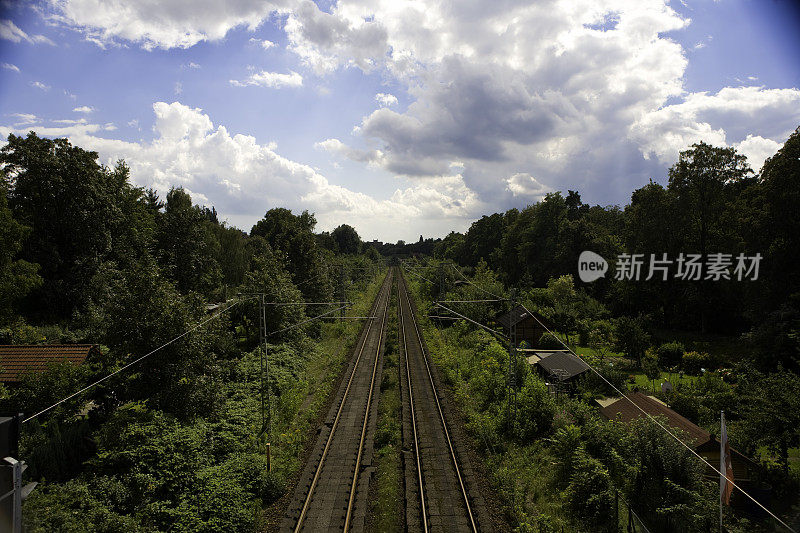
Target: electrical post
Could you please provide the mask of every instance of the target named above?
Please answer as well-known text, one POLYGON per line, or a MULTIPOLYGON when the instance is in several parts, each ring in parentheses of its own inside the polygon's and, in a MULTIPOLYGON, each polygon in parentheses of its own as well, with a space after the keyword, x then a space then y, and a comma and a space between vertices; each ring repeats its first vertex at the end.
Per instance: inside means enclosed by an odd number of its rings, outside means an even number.
POLYGON ((518 386, 517 379, 517 371, 516 332, 516 326, 514 314, 516 307, 516 290, 511 288, 510 295, 510 300, 511 310, 509 314, 509 386, 511 394, 511 404, 513 404, 513 420, 516 421, 517 409, 517 390, 518 386))
POLYGON ((22 413, 9 417, 0 417, 0 457, 4 458, 0 464, 0 531, 6 531, 14 533, 20 533, 22 529, 22 502, 36 486, 35 482, 22 486, 22 474, 27 467, 24 461, 16 459, 18 455, 18 443, 22 413))
POLYGON ((259 294, 260 343, 261 347, 260 368, 261 422, 261 435, 266 431, 267 435, 267 452, 268 470, 271 470, 270 457, 271 433, 271 418, 269 376, 269 367, 267 349, 267 326, 265 296, 264 292, 259 294))
MULTIPOLYGON (((346 301, 345 279, 344 272, 344 263, 340 264, 339 281, 339 301, 342 302, 346 301)), ((345 311, 344 307, 340 311, 340 322, 344 322, 345 311)))

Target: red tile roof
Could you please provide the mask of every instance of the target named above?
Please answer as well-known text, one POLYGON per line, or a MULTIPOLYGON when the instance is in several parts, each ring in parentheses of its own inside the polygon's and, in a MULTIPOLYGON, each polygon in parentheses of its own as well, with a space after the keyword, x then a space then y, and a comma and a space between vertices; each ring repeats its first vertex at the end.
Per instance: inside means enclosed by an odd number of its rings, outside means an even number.
POLYGON ((98 349, 97 345, 83 344, 52 344, 50 345, 0 345, 0 382, 19 382, 24 373, 29 371, 40 372, 45 370, 48 364, 66 361, 80 365, 92 351, 98 349))
POLYGON ((698 447, 708 442, 711 438, 710 433, 698 426, 660 402, 640 392, 636 391, 627 394, 628 399, 622 398, 604 407, 600 411, 605 418, 611 420, 618 420, 628 423, 637 418, 646 416, 635 406, 637 406, 652 416, 660 415, 665 417, 671 427, 679 429, 686 433, 694 442, 694 446, 698 447))

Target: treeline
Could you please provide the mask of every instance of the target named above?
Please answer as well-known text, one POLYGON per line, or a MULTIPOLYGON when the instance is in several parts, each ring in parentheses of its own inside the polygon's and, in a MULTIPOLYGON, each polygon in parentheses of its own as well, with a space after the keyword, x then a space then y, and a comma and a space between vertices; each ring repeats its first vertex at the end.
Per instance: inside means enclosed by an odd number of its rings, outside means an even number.
MULTIPOLYGON (((24 425, 19 452, 30 466, 24 477, 41 482, 25 505, 24 517, 29 530, 90 530, 119 531, 194 530, 239 531, 256 528, 262 508, 280 496, 300 446, 286 443, 284 466, 267 473, 262 439, 258 440, 260 382, 258 302, 250 294, 263 293, 267 302, 338 301, 352 297, 381 266, 379 253, 363 245, 354 228, 344 225, 331 232, 316 233, 314 214, 273 208, 246 233, 219 220, 215 209, 194 205, 188 191, 173 187, 163 199, 155 191, 134 186, 123 160, 111 168, 98 164, 98 154, 73 146, 65 139, 49 140, 31 133, 26 137, 11 135, 0 153, 0 344, 81 343, 100 344, 100 353, 79 366, 53 363, 44 373, 27 373, 18 384, 0 390, 0 410, 29 416, 182 334, 189 333, 125 371, 24 425), (194 329, 217 312, 223 314, 194 329)), ((309 385, 303 378, 307 361, 316 354, 321 322, 280 331, 332 308, 285 305, 267 308, 268 342, 272 368, 270 379, 276 428, 290 428, 309 385)))
POLYGON ((666 187, 652 181, 633 192, 629 206, 587 206, 576 191, 550 193, 535 205, 482 217, 463 234, 453 232, 436 244, 434 254, 474 268, 483 260, 507 287, 544 287, 549 280, 570 273, 577 279, 579 254, 585 250, 594 251, 609 261, 609 272, 597 281, 580 285, 584 292, 602 302, 616 316, 642 317, 660 328, 728 334, 748 333, 760 353, 760 362, 767 367, 780 363, 797 369, 800 356, 800 240, 800 127, 756 175, 734 148, 717 148, 701 142, 680 154, 679 160, 670 168, 666 187), (693 281, 676 279, 676 267, 673 262, 668 280, 662 282, 660 273, 647 282, 650 253, 674 261, 682 254, 731 254, 733 272, 738 254, 761 257, 758 279, 730 279, 693 281), (640 280, 615 280, 618 257, 622 254, 645 254, 640 280))

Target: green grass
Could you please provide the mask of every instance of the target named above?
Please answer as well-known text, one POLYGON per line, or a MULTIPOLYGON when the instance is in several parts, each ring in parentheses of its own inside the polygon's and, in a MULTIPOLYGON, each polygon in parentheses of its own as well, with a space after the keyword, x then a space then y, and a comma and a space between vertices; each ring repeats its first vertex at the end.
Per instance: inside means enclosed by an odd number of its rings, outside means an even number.
MULTIPOLYGON (((669 380, 673 387, 679 383, 687 385, 693 384, 698 378, 695 376, 691 376, 685 375, 682 377, 677 373, 662 372, 659 378, 655 380, 655 387, 656 391, 660 391, 660 385, 665 380, 669 380)), ((638 387, 644 391, 651 392, 653 391, 653 382, 650 381, 644 373, 632 373, 635 377, 635 383, 628 382, 629 388, 638 387)))
POLYGON ((402 504, 402 489, 400 401, 398 362, 399 358, 398 335, 398 326, 396 318, 396 299, 393 291, 388 320, 389 325, 385 347, 383 372, 380 386, 381 392, 378 409, 378 418, 375 437, 376 469, 376 496, 371 503, 372 529, 378 532, 403 531, 402 504))
POLYGON ((654 345, 675 341, 682 343, 687 351, 695 351, 709 353, 722 364, 732 363, 753 356, 752 349, 737 336, 726 336, 674 330, 656 329, 653 333, 652 341, 654 345))

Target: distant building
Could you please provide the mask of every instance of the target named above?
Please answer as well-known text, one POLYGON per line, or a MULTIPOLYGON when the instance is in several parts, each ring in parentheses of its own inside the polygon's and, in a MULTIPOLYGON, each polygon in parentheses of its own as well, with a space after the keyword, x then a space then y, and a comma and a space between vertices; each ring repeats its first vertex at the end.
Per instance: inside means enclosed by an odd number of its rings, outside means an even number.
MULTIPOLYGON (((687 444, 691 445, 694 451, 718 469, 720 461, 720 442, 715 436, 674 411, 661 401, 638 391, 633 391, 626 394, 627 398, 621 398, 597 402, 601 404, 600 414, 608 420, 616 420, 627 424, 636 419, 644 417, 643 411, 652 416, 663 416, 670 427, 680 430, 688 440, 687 444)), ((733 468, 734 482, 749 492, 752 490, 757 492, 763 497, 768 497, 768 491, 754 486, 753 479, 758 467, 756 463, 731 447, 731 463, 733 468)), ((750 507, 749 501, 738 491, 734 491, 731 504, 740 507, 750 507)), ((707 466, 705 476, 713 480, 719 480, 719 474, 707 466)))
POLYGON ((48 345, 0 345, 0 383, 12 384, 21 381, 22 376, 27 372, 44 372, 50 363, 68 362, 77 365, 82 364, 90 354, 95 353, 99 354, 99 349, 97 345, 85 344, 52 344, 48 345))
POLYGON ((512 333, 516 341, 518 347, 523 341, 533 348, 539 347, 539 342, 543 334, 547 331, 542 325, 543 324, 552 330, 551 326, 545 318, 537 314, 533 317, 521 304, 510 311, 503 314, 497 318, 498 323, 508 332, 512 333))
MULTIPOLYGON (((557 387, 558 390, 573 391, 578 382, 590 368, 588 364, 578 357, 566 351, 536 351, 526 359, 542 377, 550 384, 557 387)), ((524 352, 530 352, 528 349, 524 352)))

